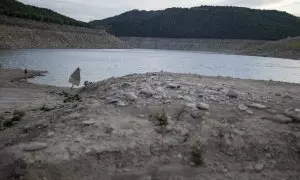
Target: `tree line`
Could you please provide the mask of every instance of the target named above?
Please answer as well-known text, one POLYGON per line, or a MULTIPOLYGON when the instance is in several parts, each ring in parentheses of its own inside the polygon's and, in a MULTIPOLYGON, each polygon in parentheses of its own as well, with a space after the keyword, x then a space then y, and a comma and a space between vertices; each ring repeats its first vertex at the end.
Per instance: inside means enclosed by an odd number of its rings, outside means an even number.
POLYGON ((300 36, 300 18, 284 12, 273 10, 261 10, 237 7, 211 6, 199 6, 201 7, 185 8, 173 8, 157 11, 145 11, 133 10, 107 19, 92 21, 89 23, 93 26, 105 28, 109 32, 117 36, 157 37, 186 38, 213 38, 236 39, 253 39, 276 40, 291 36, 300 36))
POLYGON ((52 23, 68 25, 86 27, 91 27, 89 24, 84 22, 73 19, 55 12, 49 9, 36 7, 34 6, 26 5, 22 3, 15 0, 1 0, 0 3, 0 14, 6 16, 22 18, 45 22, 48 23, 52 23))

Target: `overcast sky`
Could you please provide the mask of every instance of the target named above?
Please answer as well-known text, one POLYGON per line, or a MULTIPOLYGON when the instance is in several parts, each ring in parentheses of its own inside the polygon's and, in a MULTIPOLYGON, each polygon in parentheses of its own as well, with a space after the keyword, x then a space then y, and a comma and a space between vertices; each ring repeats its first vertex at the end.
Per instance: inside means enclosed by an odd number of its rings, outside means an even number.
POLYGON ((300 16, 300 0, 18 0, 26 4, 28 4, 48 8, 60 13, 82 21, 89 21, 114 16, 129 10, 135 9, 146 10, 156 10, 163 9, 171 7, 189 7, 205 5, 227 5, 247 7, 253 8, 268 9, 275 9, 288 12, 295 15, 300 16))

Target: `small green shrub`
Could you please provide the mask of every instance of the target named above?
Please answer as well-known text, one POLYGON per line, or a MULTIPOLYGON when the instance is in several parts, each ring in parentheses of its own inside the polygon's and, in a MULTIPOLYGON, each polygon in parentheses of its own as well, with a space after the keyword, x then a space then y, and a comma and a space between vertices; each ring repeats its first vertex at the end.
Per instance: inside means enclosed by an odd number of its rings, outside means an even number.
POLYGON ((157 121, 157 125, 159 126, 166 127, 168 124, 168 119, 167 114, 165 110, 161 110, 163 111, 157 113, 155 117, 156 121, 157 121))
POLYGON ((69 102, 73 102, 78 101, 78 102, 82 100, 81 99, 79 95, 77 94, 73 95, 69 95, 69 96, 65 98, 63 102, 65 103, 69 102))
POLYGON ((191 161, 197 166, 199 166, 203 164, 204 163, 203 158, 203 147, 199 142, 197 143, 196 144, 192 146, 191 151, 191 161))

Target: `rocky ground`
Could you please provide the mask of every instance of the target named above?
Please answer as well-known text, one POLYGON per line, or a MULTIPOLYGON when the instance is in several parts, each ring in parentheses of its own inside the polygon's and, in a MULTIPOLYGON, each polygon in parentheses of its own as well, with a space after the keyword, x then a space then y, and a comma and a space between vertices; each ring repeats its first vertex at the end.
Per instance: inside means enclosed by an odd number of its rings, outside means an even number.
MULTIPOLYGON (((112 78, 96 83, 88 83, 86 87, 78 89, 71 96, 66 92, 55 88, 46 90, 36 85, 35 89, 46 94, 50 98, 38 106, 26 106, 2 109, 0 113, 2 120, 0 134, 0 178, 5 179, 117 179, 140 180, 169 179, 277 179, 300 179, 300 108, 299 84, 295 84, 267 81, 245 80, 221 77, 208 77, 190 74, 161 73, 134 74, 118 78, 112 78)), ((25 85, 19 84, 20 88, 25 85)))
POLYGON ((89 28, 79 27, 70 26, 39 22, 31 20, 27 20, 19 18, 15 18, 3 16, 0 15, 0 48, 93 48, 124 48, 129 48, 129 46, 118 38, 102 30, 89 28))

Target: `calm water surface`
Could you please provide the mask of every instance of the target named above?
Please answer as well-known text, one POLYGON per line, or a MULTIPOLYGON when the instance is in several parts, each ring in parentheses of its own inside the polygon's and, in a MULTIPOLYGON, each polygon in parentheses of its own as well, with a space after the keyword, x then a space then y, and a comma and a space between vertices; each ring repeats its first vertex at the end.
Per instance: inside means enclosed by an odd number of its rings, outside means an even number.
POLYGON ((46 77, 41 77, 31 80, 36 83, 63 86, 69 86, 68 81, 69 76, 77 67, 81 67, 82 82, 86 81, 99 81, 114 76, 122 76, 127 74, 163 71, 187 73, 195 73, 203 75, 215 76, 219 75, 250 79, 257 79, 283 81, 300 83, 300 61, 285 59, 258 57, 218 54, 199 52, 179 51, 157 50, 145 50, 137 49, 119 50, 65 49, 24 49, 20 50, 0 50, 0 62, 4 67, 17 68, 25 68, 39 70, 46 70, 49 72, 46 77))

